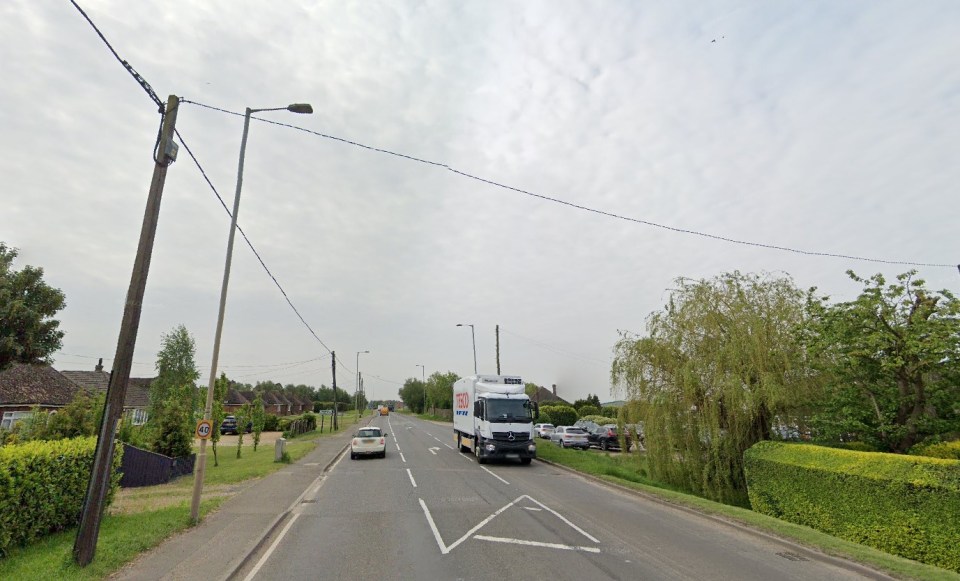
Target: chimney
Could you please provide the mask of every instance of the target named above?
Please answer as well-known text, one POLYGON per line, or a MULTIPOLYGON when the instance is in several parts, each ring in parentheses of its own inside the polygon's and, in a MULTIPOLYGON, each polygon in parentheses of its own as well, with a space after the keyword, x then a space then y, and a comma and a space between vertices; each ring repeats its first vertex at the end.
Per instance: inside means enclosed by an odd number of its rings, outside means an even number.
POLYGON ((552 384, 552 391, 554 396, 557 396, 557 386, 556 384, 552 384))
POLYGON ((101 358, 100 357, 98 363, 95 367, 95 371, 99 372, 103 371, 103 363, 102 365, 103 359, 101 358))

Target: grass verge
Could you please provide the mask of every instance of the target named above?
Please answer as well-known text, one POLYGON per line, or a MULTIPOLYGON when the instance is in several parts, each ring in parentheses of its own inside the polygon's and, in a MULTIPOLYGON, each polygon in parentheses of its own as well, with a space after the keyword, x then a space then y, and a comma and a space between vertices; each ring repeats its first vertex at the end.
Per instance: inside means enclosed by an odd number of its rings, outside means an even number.
POLYGON ((564 449, 551 442, 538 441, 538 457, 656 498, 663 501, 744 525, 821 551, 828 554, 858 562, 899 578, 935 581, 960 580, 960 574, 893 555, 862 545, 831 536, 808 527, 794 524, 754 512, 748 509, 721 504, 676 490, 649 479, 645 459, 642 454, 605 453, 564 449))
MULTIPOLYGON (((29 546, 12 549, 6 557, 0 559, 0 579, 55 579, 63 581, 101 579, 114 572, 143 552, 154 547, 167 538, 190 527, 190 505, 194 480, 192 476, 186 476, 164 485, 119 490, 113 503, 102 521, 94 561, 84 569, 73 563, 72 554, 76 528, 49 536, 29 546)), ((214 466, 212 453, 209 448, 201 509, 201 519, 238 491, 240 483, 264 476, 285 466, 274 461, 273 446, 260 446, 255 453, 251 445, 242 447, 241 459, 236 459, 236 447, 223 447, 218 450, 218 466, 214 466)), ((316 447, 315 438, 331 435, 311 432, 288 442, 286 449, 293 462, 302 458, 316 447)))

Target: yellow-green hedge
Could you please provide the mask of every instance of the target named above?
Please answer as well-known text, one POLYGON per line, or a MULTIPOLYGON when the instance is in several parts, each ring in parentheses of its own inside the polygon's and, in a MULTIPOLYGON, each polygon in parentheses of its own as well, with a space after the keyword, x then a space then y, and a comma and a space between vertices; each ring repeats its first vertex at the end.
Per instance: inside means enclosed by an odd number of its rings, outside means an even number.
MULTIPOLYGON (((59 531, 78 524, 93 463, 97 437, 82 437, 73 439, 48 441, 31 441, 23 444, 0 447, 0 555, 4 555, 12 546, 27 544, 52 532, 59 531)), ((110 502, 119 483, 122 446, 117 446, 113 461, 113 476, 107 502, 110 502)))
POLYGON ((835 536, 874 547, 883 551, 955 571, 960 571, 960 461, 872 452, 859 452, 808 445, 777 442, 760 442, 746 451, 744 464, 750 502, 755 511, 820 530, 835 536))

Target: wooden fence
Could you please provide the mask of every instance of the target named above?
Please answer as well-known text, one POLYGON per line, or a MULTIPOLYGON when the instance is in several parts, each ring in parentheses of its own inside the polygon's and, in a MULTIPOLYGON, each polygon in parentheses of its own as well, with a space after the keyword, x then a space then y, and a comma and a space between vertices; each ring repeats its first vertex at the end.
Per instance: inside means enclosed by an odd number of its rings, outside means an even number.
POLYGON ((127 488, 147 486, 166 483, 175 478, 184 475, 193 473, 196 455, 192 454, 186 457, 173 458, 129 445, 125 443, 121 467, 122 476, 119 486, 127 488))

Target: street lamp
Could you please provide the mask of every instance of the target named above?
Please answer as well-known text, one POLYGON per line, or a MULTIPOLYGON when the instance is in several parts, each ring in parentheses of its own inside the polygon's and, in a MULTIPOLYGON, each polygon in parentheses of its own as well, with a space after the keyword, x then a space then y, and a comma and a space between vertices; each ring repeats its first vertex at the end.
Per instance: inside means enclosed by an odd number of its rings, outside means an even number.
POLYGON ((423 382, 422 380, 424 390, 423 395, 423 410, 422 414, 426 412, 426 394, 425 371, 425 366, 421 364, 417 364, 416 366, 421 368, 422 372, 423 382))
POLYGON ((475 335, 474 324, 465 324, 459 323, 455 326, 459 327, 468 326, 471 328, 471 333, 473 345, 473 352, 474 364, 475 376, 477 373, 476 352, 475 335))
MULTIPOLYGON (((204 418, 209 420, 211 416, 214 390, 225 309, 225 305, 230 273, 242 184, 245 153, 251 113, 284 110, 300 114, 311 114, 313 110, 310 104, 296 103, 285 107, 258 109, 246 108, 239 160, 235 196, 228 241, 221 291, 209 382, 204 414, 204 418)), ((191 510, 191 519, 195 524, 199 519, 199 510, 206 456, 206 439, 201 439, 197 462, 191 510)))
POLYGON ((356 406, 358 413, 358 418, 360 411, 360 379, 359 360, 359 356, 361 353, 368 354, 371 352, 368 349, 363 351, 357 351, 356 356, 356 406))

